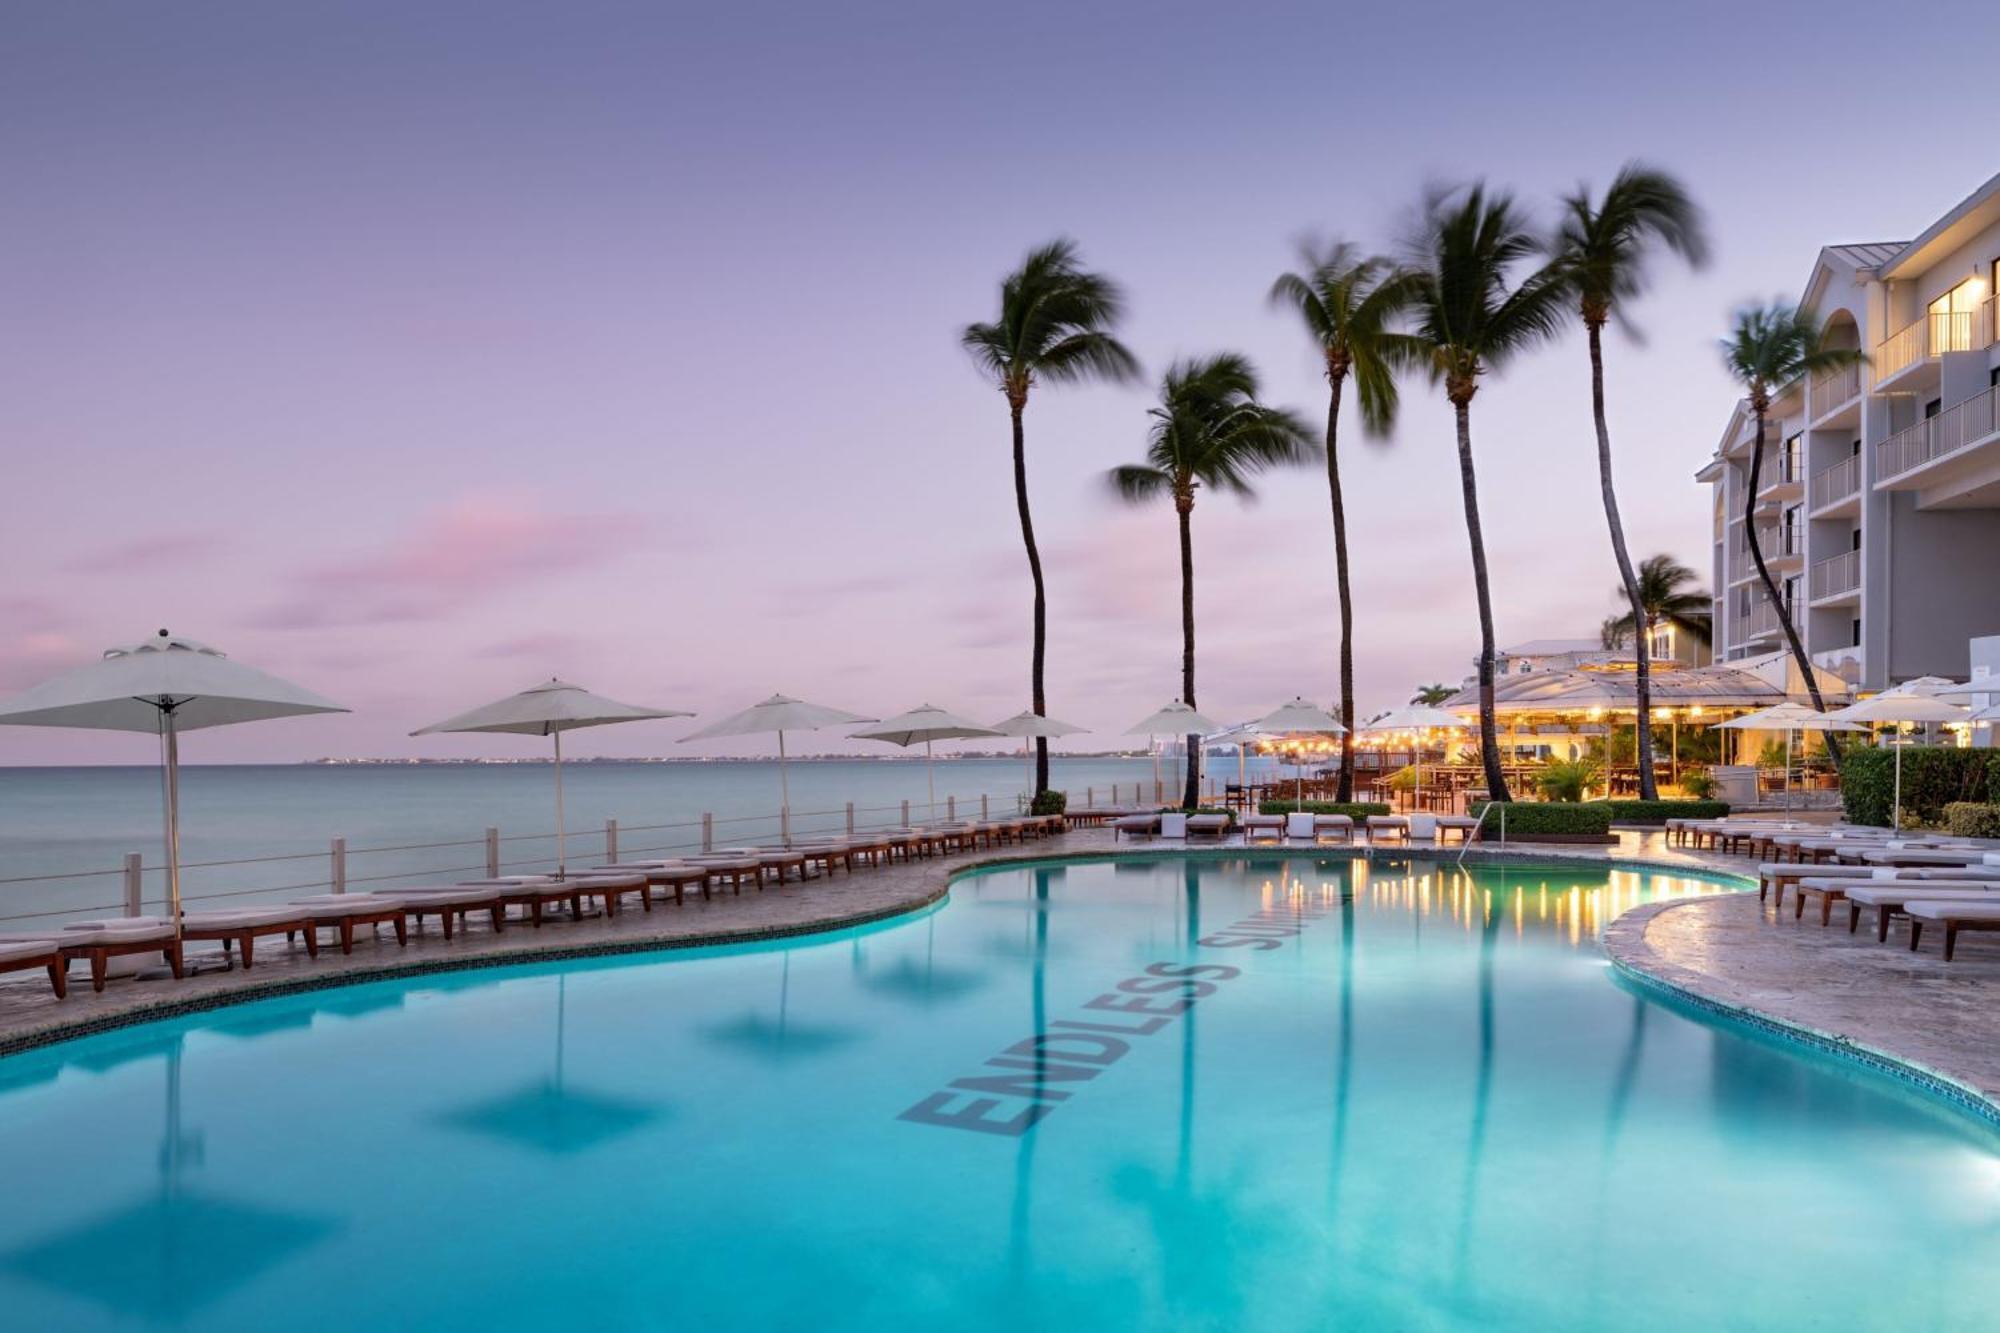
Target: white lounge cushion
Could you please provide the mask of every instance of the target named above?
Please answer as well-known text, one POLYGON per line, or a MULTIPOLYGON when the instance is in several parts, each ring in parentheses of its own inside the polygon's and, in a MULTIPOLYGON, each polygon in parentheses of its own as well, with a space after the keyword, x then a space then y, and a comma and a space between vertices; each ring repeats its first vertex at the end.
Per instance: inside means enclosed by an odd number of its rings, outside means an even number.
POLYGON ((1159 824, 1159 835, 1166 839, 1185 839, 1188 831, 1188 816, 1182 813, 1169 813, 1160 815, 1159 824))
POLYGON ((1413 839, 1432 840, 1436 839, 1438 826, 1436 816, 1426 813, 1413 813, 1407 817, 1407 834, 1413 839))
POLYGON ((58 945, 52 941, 0 942, 0 964, 30 959, 45 958, 57 951, 58 945))
POLYGON ((1289 838, 1315 839, 1317 835, 1317 827, 1316 816, 1309 812, 1295 811, 1287 813, 1285 825, 1285 835, 1289 838))
POLYGON ((1913 882, 1894 886, 1860 885, 1848 891, 1847 898, 1862 905, 1875 906, 1885 902, 1899 904, 1909 901, 2000 901, 2000 884, 1990 888, 1973 886, 1941 885, 1913 882))
POLYGON ((1905 911, 1910 916, 1926 920, 1941 920, 1947 918, 1963 921, 2000 922, 2000 900, 1989 903, 1977 900, 1955 900, 1939 897, 1925 900, 1905 902, 1905 911))
POLYGON ((184 919, 184 929, 190 931, 242 929, 279 925, 298 920, 302 914, 288 904, 270 907, 217 910, 186 913, 184 919))

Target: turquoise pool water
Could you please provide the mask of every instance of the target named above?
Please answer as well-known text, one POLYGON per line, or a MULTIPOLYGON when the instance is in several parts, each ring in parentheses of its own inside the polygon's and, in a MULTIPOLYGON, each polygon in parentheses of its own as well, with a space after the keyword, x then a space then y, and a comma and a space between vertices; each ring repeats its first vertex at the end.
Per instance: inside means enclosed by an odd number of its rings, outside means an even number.
POLYGON ((1190 864, 1170 860, 1012 869, 961 880, 942 908, 889 925, 780 947, 466 974, 270 1001, 0 1059, 0 1326, 10 1329, 1082 1328, 1482 1330, 1992 1328, 2000 1302, 2000 1161, 1990 1132, 1885 1078, 1678 1015, 1621 989, 1592 940, 1597 922, 1638 901, 1713 887, 1652 873, 1376 865, 1273 855, 1190 864))

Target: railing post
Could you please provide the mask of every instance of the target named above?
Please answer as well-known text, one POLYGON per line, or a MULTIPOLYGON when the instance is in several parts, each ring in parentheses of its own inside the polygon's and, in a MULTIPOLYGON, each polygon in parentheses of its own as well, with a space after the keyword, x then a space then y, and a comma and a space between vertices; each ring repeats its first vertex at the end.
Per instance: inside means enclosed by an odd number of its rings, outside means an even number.
POLYGON ((330 889, 333 894, 344 894, 347 888, 346 841, 344 837, 335 837, 331 840, 330 855, 330 889))
POLYGON ((1094 808, 1094 786, 1087 786, 1086 791, 1086 807, 1094 808))
POLYGON ((143 890, 142 857, 137 853, 127 853, 124 858, 123 880, 124 884, 125 912, 127 916, 136 917, 143 914, 143 890))
POLYGON ((713 814, 709 812, 703 812, 701 816, 701 848, 704 853, 712 852, 714 844, 713 831, 713 814))
POLYGON ((488 878, 497 878, 500 873, 501 864, 500 860, 499 829, 495 827, 488 827, 485 831, 486 869, 488 878))
POLYGON ((608 863, 615 864, 619 862, 619 848, 618 823, 616 819, 607 819, 605 823, 605 854, 608 863))
POLYGON ((901 824, 905 827, 910 826, 910 803, 908 799, 901 800, 901 824))
POLYGON ((990 819, 989 797, 985 792, 980 795, 980 819, 983 821, 990 819))
POLYGON ((780 811, 780 831, 782 845, 787 848, 791 846, 790 806, 783 806, 780 811))
POLYGON ((952 820, 956 820, 956 800, 955 795, 947 795, 947 817, 952 820))
POLYGON ((848 835, 853 835, 856 827, 854 802, 850 800, 845 805, 845 828, 848 835))

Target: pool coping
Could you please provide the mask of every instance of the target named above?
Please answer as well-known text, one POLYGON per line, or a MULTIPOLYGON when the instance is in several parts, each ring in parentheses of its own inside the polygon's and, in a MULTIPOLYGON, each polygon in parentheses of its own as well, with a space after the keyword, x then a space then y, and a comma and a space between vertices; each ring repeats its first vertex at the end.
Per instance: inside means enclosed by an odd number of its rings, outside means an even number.
MULTIPOLYGON (((946 857, 876 872, 908 876, 909 890, 860 910, 837 910, 792 921, 674 934, 634 932, 574 939, 526 934, 523 943, 484 941, 472 949, 416 958, 391 954, 331 968, 210 974, 218 981, 202 992, 139 994, 91 1015, 64 1016, 55 1005, 42 1020, 0 1029, 0 1058, 96 1034, 274 998, 385 981, 530 964, 705 948, 830 934, 918 913, 944 900, 957 880, 989 871, 1037 866, 1168 859, 1219 860, 1259 856, 1331 856, 1493 865, 1593 865, 1706 877, 1754 887, 1755 881, 1738 867, 1708 857, 1529 844, 1519 847, 1475 844, 1469 847, 1345 844, 1315 846, 1234 842, 1194 846, 1109 841, 1077 829, 1053 845, 1046 843, 946 857)), ((1697 906, 1715 895, 1633 907, 1605 925, 1598 938, 1617 980, 1651 997, 1725 1023, 1738 1023, 1843 1062, 1894 1078, 2000 1132, 2000 1100, 1959 1076, 1877 1044, 1821 1029, 1782 1014, 1723 998, 1716 978, 1661 957, 1646 940, 1647 927, 1665 911, 1697 906)))

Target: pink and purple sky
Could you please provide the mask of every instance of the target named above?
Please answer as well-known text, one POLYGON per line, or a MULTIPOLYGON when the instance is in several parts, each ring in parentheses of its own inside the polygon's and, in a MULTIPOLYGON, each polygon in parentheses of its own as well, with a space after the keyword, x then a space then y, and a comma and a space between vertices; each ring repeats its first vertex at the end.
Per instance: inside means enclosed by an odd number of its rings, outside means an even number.
MULTIPOLYGON (((1032 244, 1065 233, 1131 294, 1126 338, 1155 376, 1173 356, 1238 348, 1264 368, 1271 397, 1323 420, 1325 390, 1308 344, 1262 297, 1307 232, 1388 245, 1424 182, 1484 175, 1539 203, 1637 156, 1678 171, 1710 210, 1718 262, 1694 277, 1668 267, 1636 314, 1648 341, 1609 345, 1614 440, 1632 545, 1705 564, 1707 492, 1693 483, 1734 399, 1713 347, 1734 304, 1796 293, 1820 244, 1909 237, 1993 171, 1943 119, 1884 115, 1878 5, 1473 6, 937 5, 79 3, 11 6, 0 57, 0 426, 8 472, 0 523, 0 690, 11 691, 165 625, 337 697, 354 715, 217 730, 188 743, 190 761, 525 752, 506 738, 406 738, 409 729, 556 673, 619 698, 717 714, 777 690, 880 715, 927 701, 994 718, 1026 706, 1028 595, 1010 485, 1004 405, 958 350, 956 330, 993 310, 998 277, 1032 244)), ((1030 477, 1051 588, 1050 711, 1113 733, 1178 693, 1177 573, 1171 512, 1115 508, 1098 477, 1142 450, 1149 388, 1042 390, 1029 408, 1030 477)), ((1595 484, 1582 339, 1570 336, 1483 389, 1473 422, 1502 641, 1594 634, 1614 583, 1595 484)), ((1447 408, 1415 384, 1393 443, 1346 445, 1363 711, 1465 673, 1477 640, 1447 408)), ((1257 507, 1209 498, 1196 509, 1201 705, 1228 720, 1335 689, 1336 624, 1323 474, 1272 476, 1257 507)), ((149 745, 127 736, 0 728, 0 763, 147 762, 149 745)), ((1940 4, 1923 20, 1968 51, 2000 50, 2000 9, 1940 4)), ((689 723, 582 732, 575 753, 673 754, 689 723)))

